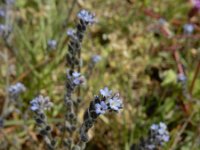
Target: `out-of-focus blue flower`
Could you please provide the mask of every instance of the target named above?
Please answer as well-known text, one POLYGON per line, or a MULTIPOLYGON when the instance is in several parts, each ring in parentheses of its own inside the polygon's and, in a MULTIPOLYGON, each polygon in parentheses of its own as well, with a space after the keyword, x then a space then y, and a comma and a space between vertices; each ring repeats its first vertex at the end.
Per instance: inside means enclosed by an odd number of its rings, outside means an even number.
POLYGON ((77 72, 73 72, 72 75, 75 79, 76 78, 80 76, 81 74, 77 72))
POLYGON ((48 40, 47 44, 49 49, 54 50, 52 49, 56 49, 57 45, 57 41, 55 40, 48 40))
POLYGON ((12 27, 8 25, 0 24, 0 36, 5 36, 9 35, 10 32, 11 34, 12 28, 12 27))
POLYGON ((92 57, 92 61, 95 65, 97 63, 102 59, 100 55, 93 55, 92 57))
POLYGON ((187 25, 186 23, 183 27, 185 35, 186 34, 192 34, 194 30, 194 25, 189 23, 187 25))
POLYGON ((95 106, 95 110, 96 114, 104 114, 108 108, 108 107, 104 101, 99 102, 101 103, 96 103, 95 106))
POLYGON ((159 25, 163 25, 167 24, 167 22, 164 18, 160 18, 158 21, 159 25))
POLYGON ((151 139, 152 137, 151 141, 152 141, 151 145, 163 145, 164 143, 169 141, 169 132, 167 131, 167 127, 165 123, 161 122, 158 124, 154 124, 150 127, 151 131, 151 139))
POLYGON ((69 77, 76 86, 80 85, 84 83, 85 83, 85 79, 84 76, 83 76, 78 72, 73 72, 72 75, 72 77, 69 76, 69 77))
POLYGON ((178 73, 178 81, 184 82, 188 79, 187 78, 184 74, 180 73, 179 75, 178 73))
POLYGON ((100 90, 100 94, 105 97, 110 97, 112 93, 112 90, 109 90, 108 87, 104 87, 106 88, 100 90))
POLYGON ((6 13, 4 8, 0 8, 0 17, 5 17, 5 15, 6 13))
POLYGON ((7 28, 4 24, 0 24, 0 35, 3 35, 5 32, 7 28))
POLYGON ((70 28, 70 29, 67 30, 67 35, 73 39, 77 39, 76 32, 75 30, 70 28))
POLYGON ((76 85, 80 85, 84 83, 85 83, 85 78, 82 76, 78 76, 80 77, 77 77, 73 79, 73 83, 76 85))
POLYGON ((154 124, 152 125, 151 125, 150 129, 153 130, 158 130, 159 126, 155 124, 154 124))
POLYGON ((13 97, 14 98, 19 96, 19 94, 20 94, 25 91, 26 91, 26 87, 21 83, 19 82, 14 85, 11 85, 8 89, 9 95, 13 97))
POLYGON ((70 29, 67 30, 67 34, 68 36, 72 36, 77 32, 75 30, 70 28, 70 29))
POLYGON ((91 13, 85 10, 81 10, 78 14, 78 16, 77 14, 78 18, 87 23, 90 23, 91 24, 95 22, 94 16, 95 18, 94 14, 91 13))
POLYGON ((50 101, 49 97, 44 97, 41 95, 33 99, 30 103, 31 106, 30 107, 31 110, 35 112, 40 111, 38 112, 50 109, 53 105, 54 104, 50 101))

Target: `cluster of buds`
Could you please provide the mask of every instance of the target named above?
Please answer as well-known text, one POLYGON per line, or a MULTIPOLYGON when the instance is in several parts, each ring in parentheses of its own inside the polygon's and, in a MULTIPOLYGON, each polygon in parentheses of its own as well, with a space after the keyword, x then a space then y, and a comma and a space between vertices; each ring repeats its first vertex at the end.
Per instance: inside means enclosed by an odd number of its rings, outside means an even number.
POLYGON ((26 91, 26 87, 21 83, 19 82, 15 84, 10 86, 8 89, 9 94, 11 98, 11 99, 16 100, 17 100, 20 94, 26 91))
POLYGON ((80 138, 81 142, 85 142, 84 143, 88 142, 89 139, 87 134, 89 130, 93 125, 95 121, 100 115, 105 113, 108 112, 113 112, 111 111, 118 112, 123 107, 122 104, 122 100, 119 95, 119 93, 115 94, 112 94, 112 90, 111 92, 106 86, 105 88, 100 90, 100 93, 97 97, 96 95, 93 101, 91 101, 89 108, 85 111, 84 116, 84 121, 80 129, 80 138))
POLYGON ((74 107, 74 100, 72 98, 72 94, 75 90, 78 87, 83 84, 84 84, 85 80, 84 75, 83 77, 80 73, 76 72, 72 72, 68 70, 67 71, 67 81, 66 86, 67 92, 65 96, 65 103, 67 111, 65 116, 66 116, 65 128, 66 128, 69 133, 73 133, 71 132, 75 131, 76 127, 76 117, 74 107))
POLYGON ((53 105, 53 104, 49 99, 49 97, 44 97, 41 95, 33 99, 30 103, 30 108, 34 113, 35 114, 34 118, 36 122, 36 124, 40 129, 40 133, 44 138, 46 144, 48 148, 48 149, 53 150, 55 147, 56 142, 55 141, 52 136, 51 132, 51 128, 48 124, 47 122, 47 118, 45 112, 45 111, 50 109, 53 105))

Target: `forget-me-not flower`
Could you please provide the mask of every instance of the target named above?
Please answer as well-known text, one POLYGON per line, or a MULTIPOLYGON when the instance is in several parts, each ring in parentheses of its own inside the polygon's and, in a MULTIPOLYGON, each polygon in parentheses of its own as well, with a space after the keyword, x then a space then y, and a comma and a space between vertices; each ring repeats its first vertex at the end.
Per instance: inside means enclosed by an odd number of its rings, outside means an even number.
POLYGON ((78 13, 77 17, 78 15, 78 18, 87 23, 91 23, 91 24, 95 22, 94 16, 95 15, 91 13, 86 10, 82 10, 78 13))
POLYGON ((112 90, 109 90, 108 87, 104 87, 106 88, 100 90, 100 94, 105 97, 110 97, 112 93, 112 90))
POLYGON ((108 108, 108 107, 104 101, 99 102, 101 103, 96 103, 95 106, 95 110, 96 114, 104 114, 108 108))
POLYGON ((119 94, 116 94, 115 96, 109 99, 108 100, 108 105, 110 106, 111 110, 118 111, 122 108, 122 101, 119 96, 119 94))

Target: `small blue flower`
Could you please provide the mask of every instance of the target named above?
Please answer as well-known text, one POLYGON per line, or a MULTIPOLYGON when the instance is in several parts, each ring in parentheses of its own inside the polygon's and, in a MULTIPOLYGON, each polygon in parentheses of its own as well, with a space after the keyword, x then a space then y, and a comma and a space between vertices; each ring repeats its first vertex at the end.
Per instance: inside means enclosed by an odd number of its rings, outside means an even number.
POLYGON ((154 144, 159 143, 161 145, 165 144, 164 143, 164 142, 168 142, 169 140, 169 133, 168 133, 166 124, 162 122, 158 123, 160 124, 153 124, 150 128, 152 132, 151 134, 152 134, 153 139, 151 144, 154 144))
POLYGON ((38 111, 42 111, 50 109, 53 105, 53 104, 54 103, 50 102, 49 97, 44 97, 41 95, 33 99, 30 103, 31 106, 30 107, 31 110, 35 112, 38 111))
POLYGON ((189 23, 187 25, 186 23, 183 27, 185 35, 186 34, 192 34, 194 31, 194 25, 189 23))
POLYGON ((122 101, 119 96, 119 94, 116 94, 115 96, 109 99, 108 98, 108 103, 111 109, 111 110, 118 111, 121 109, 122 109, 122 101))
POLYGON ((8 91, 10 95, 11 96, 16 97, 20 95, 18 94, 22 94, 21 93, 26 91, 26 87, 21 83, 19 82, 14 85, 11 85, 8 89, 8 91))
POLYGON ((74 78, 80 77, 81 75, 81 74, 77 72, 73 72, 72 75, 74 78))
POLYGON ((83 76, 78 72, 73 72, 72 75, 73 76, 68 78, 71 79, 74 84, 76 85, 80 85, 84 83, 85 83, 85 79, 84 76, 83 76))
POLYGON ((112 90, 109 90, 108 87, 104 87, 106 88, 100 90, 100 94, 105 97, 110 97, 112 93, 112 90))
POLYGON ((178 81, 184 82, 188 79, 187 78, 184 74, 180 73, 179 75, 178 73, 178 81))
POLYGON ((157 147, 153 144, 150 144, 146 146, 147 150, 153 150, 157 147))
POLYGON ((47 44, 49 49, 53 49, 51 50, 56 49, 57 45, 57 41, 55 40, 48 40, 47 44))
POLYGON ((73 79, 73 83, 76 85, 80 85, 84 83, 85 83, 85 79, 84 76, 81 76, 77 77, 73 79))
POLYGON ((103 114, 104 114, 108 108, 108 107, 104 101, 99 102, 101 103, 96 103, 95 106, 95 110, 96 114, 100 114, 98 115, 103 114))
POLYGON ((75 39, 77 39, 76 35, 76 31, 75 30, 70 28, 70 29, 67 30, 67 35, 72 38, 75 39))
POLYGON ((93 56, 92 57, 92 61, 95 65, 97 63, 102 59, 100 55, 95 55, 93 56))
POLYGON ((150 129, 153 130, 158 130, 159 126, 155 124, 154 124, 152 125, 151 125, 150 129))
POLYGON ((81 10, 78 14, 77 17, 83 21, 88 22, 86 23, 91 23, 91 24, 95 22, 94 15, 89 12, 85 10, 81 10))
POLYGON ((161 129, 166 130, 167 128, 166 124, 162 122, 160 122, 159 125, 161 129))

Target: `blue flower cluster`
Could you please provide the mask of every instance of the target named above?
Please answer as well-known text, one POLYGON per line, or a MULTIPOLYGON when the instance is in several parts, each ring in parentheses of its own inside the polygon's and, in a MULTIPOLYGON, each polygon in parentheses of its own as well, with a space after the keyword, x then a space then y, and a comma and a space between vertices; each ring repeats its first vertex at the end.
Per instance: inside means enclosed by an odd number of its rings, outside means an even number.
POLYGON ((107 110, 120 111, 118 110, 122 109, 122 101, 119 95, 119 93, 118 93, 114 95, 112 95, 112 91, 110 90, 106 87, 105 88, 100 90, 101 97, 102 96, 103 96, 102 100, 98 103, 95 104, 95 112, 98 114, 104 114, 107 110))
POLYGON ((46 144, 47 148, 48 149, 52 150, 55 149, 55 145, 56 143, 55 139, 52 136, 52 132, 50 125, 48 125, 47 121, 47 117, 45 113, 45 110, 49 110, 53 105, 54 104, 50 101, 49 97, 44 97, 41 95, 39 95, 39 96, 35 98, 31 101, 30 102, 30 108, 34 113, 34 117, 37 127, 38 125, 40 135, 42 135, 46 144))
POLYGON ((95 17, 94 19, 95 15, 91 13, 86 10, 82 10, 78 13, 77 17, 84 22, 88 24, 88 23, 91 24, 95 22, 95 17))
POLYGON ((11 98, 16 100, 19 96, 20 94, 26 91, 26 87, 23 85, 25 84, 23 84, 19 82, 15 84, 10 86, 8 89, 9 94, 11 97, 11 98))
POLYGON ((155 150, 158 146, 162 146, 164 143, 168 142, 170 138, 169 136, 169 132, 167 131, 167 127, 165 123, 161 122, 159 124, 155 124, 151 125, 150 130, 150 135, 146 143, 145 148, 148 150, 155 150))
POLYGON ((84 116, 84 121, 80 129, 80 138, 82 142, 88 142, 88 136, 87 134, 89 130, 94 124, 95 121, 100 115, 105 113, 109 111, 113 111, 118 112, 123 107, 122 104, 122 100, 117 92, 117 94, 113 94, 111 93, 113 92, 106 87, 102 89, 101 88, 99 96, 95 96, 94 100, 92 101, 91 102, 89 108, 85 111, 84 116))
POLYGON ((44 97, 41 95, 33 99, 30 103, 31 106, 30 107, 31 110, 35 112, 43 112, 45 110, 49 110, 53 105, 54 104, 50 101, 49 97, 44 97))

